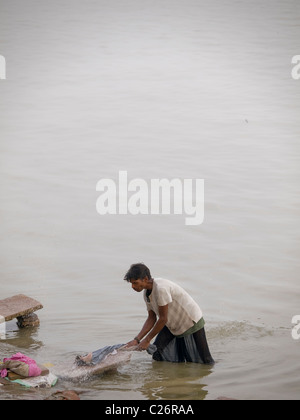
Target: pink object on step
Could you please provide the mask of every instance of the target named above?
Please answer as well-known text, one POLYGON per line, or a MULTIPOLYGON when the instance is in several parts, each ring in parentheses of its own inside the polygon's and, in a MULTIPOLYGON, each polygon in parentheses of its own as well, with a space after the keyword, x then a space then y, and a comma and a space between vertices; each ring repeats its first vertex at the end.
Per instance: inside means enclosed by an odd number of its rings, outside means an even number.
MULTIPOLYGON (((7 358, 3 359, 4 364, 5 362, 10 360, 13 361, 19 361, 27 364, 29 368, 29 377, 35 377, 40 375, 42 371, 41 370, 38 366, 36 362, 36 361, 21 353, 16 353, 16 354, 9 358, 7 358)), ((3 371, 3 375, 4 373, 6 371, 3 371)), ((2 373, 1 371, 1 375, 2 377, 2 373)))

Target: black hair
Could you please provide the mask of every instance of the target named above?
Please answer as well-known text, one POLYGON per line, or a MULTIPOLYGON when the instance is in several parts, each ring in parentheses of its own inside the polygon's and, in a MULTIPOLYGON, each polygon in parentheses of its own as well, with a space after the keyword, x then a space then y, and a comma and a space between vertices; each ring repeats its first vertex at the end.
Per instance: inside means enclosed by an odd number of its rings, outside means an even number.
POLYGON ((133 279, 136 280, 141 279, 145 279, 143 278, 148 277, 148 279, 152 279, 152 277, 149 269, 145 264, 141 263, 136 263, 138 264, 132 264, 130 268, 124 277, 124 280, 128 282, 129 282, 133 279))

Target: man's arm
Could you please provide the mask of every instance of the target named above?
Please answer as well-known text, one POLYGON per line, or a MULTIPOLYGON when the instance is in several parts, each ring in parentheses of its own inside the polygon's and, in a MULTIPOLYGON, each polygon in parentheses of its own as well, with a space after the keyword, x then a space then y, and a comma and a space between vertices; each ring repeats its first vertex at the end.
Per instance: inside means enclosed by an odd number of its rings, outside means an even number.
POLYGON ((140 342, 139 346, 139 350, 146 350, 149 346, 151 341, 163 328, 166 324, 168 319, 168 305, 164 305, 166 306, 160 306, 159 309, 159 318, 147 336, 140 342))
POLYGON ((149 311, 148 312, 148 317, 144 324, 142 329, 137 336, 136 335, 137 340, 135 339, 127 343, 127 347, 137 346, 135 345, 137 345, 139 341, 141 341, 146 334, 150 331, 151 331, 155 324, 157 318, 155 313, 153 313, 155 312, 151 310, 149 311))

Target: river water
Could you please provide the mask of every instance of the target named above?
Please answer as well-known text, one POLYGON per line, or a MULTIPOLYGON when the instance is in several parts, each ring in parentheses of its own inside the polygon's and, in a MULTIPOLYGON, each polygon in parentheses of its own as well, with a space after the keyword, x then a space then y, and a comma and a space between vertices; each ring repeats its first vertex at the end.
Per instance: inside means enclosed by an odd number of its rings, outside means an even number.
MULTIPOLYGON (((1 359, 19 350, 43 363, 52 363, 55 374, 65 371, 76 354, 131 340, 140 329, 147 315, 142 296, 132 291, 123 278, 131 263, 142 261, 149 266, 154 277, 165 277, 182 285, 200 305, 204 314, 209 345, 216 364, 212 367, 190 364, 179 365, 155 362, 145 353, 134 353, 130 362, 115 372, 92 380, 73 383, 62 379, 58 388, 82 390, 81 399, 214 399, 221 395, 242 399, 298 399, 300 394, 300 341, 292 338, 292 317, 300 313, 299 205, 300 147, 300 81, 292 78, 292 57, 300 54, 300 4, 298 0, 241 0, 125 0, 54 0, 50 2, 13 0, 0 0, 0 54, 6 58, 7 80, 0 80, 0 166, 1 216, 0 298, 23 293, 42 301, 44 309, 39 312, 41 326, 33 331, 18 330, 14 321, 7 323, 6 339, 0 341, 1 359), (128 171, 128 179, 205 179, 205 218, 200 226, 186 226, 183 215, 99 215, 96 210, 97 182, 105 177, 117 182, 119 171, 128 171)), ((10 386, 0 390, 0 399, 39 399, 50 395, 50 390, 30 391, 10 386)))

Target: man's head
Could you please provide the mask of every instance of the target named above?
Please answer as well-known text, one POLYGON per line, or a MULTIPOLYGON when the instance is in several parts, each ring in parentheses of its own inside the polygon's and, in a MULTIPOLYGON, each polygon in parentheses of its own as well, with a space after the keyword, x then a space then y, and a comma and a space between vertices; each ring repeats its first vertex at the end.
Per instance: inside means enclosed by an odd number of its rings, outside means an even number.
POLYGON ((146 289, 148 285, 150 280, 152 280, 152 277, 150 271, 148 267, 142 263, 137 263, 139 264, 133 264, 128 271, 124 277, 124 281, 131 282, 132 286, 132 287, 135 291, 140 292, 145 289, 146 289))

